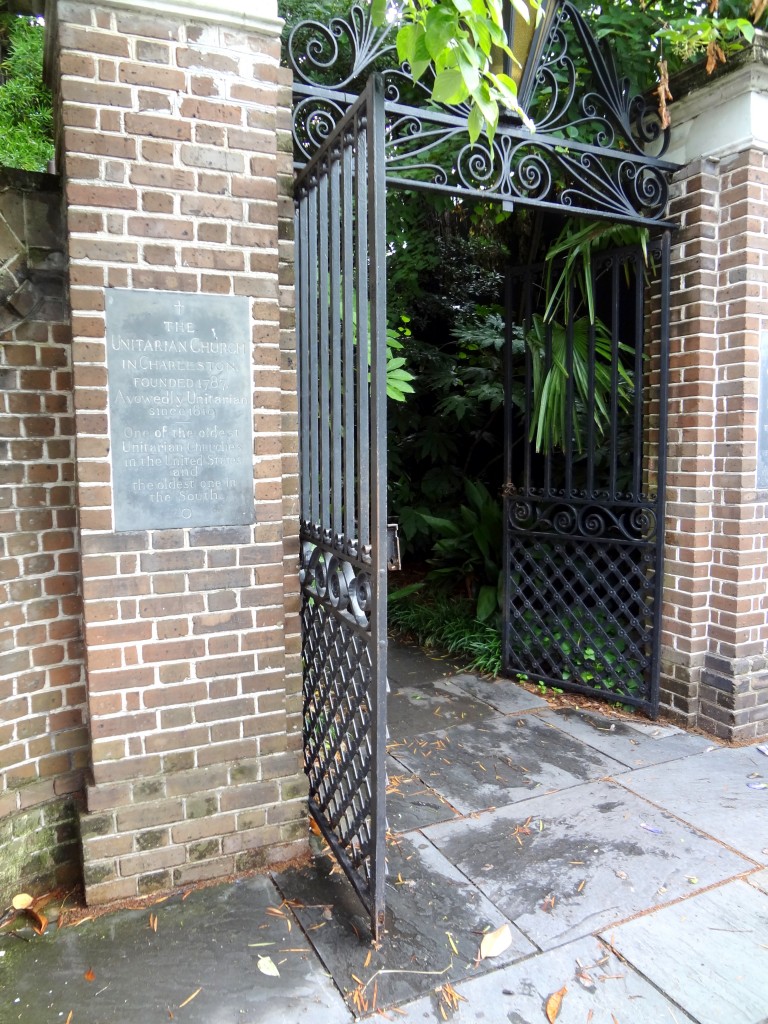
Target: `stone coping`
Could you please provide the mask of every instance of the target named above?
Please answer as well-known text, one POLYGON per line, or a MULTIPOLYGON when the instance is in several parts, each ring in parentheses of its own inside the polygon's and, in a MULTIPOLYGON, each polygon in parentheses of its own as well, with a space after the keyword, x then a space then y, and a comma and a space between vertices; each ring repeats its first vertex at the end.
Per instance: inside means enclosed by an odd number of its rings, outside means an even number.
MULTIPOLYGON (((284 22, 277 16, 277 0, 99 0, 100 7, 115 7, 157 15, 163 14, 235 28, 271 36, 280 36, 284 22)), ((50 14, 50 8, 56 5, 57 0, 48 0, 45 13, 50 14)))

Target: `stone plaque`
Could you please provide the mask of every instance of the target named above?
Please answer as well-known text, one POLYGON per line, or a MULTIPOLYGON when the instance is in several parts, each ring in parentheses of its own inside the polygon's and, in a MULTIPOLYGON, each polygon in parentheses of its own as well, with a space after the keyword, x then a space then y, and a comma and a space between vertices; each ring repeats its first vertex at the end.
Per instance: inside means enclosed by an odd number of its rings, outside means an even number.
POLYGON ((252 386, 250 307, 249 298, 169 292, 109 289, 106 294, 107 361, 115 530, 122 531, 249 524, 255 521, 253 467, 252 386))
POLYGON ((756 485, 758 489, 768 489, 768 329, 761 332, 760 340, 759 381, 758 426, 757 453, 757 474, 756 485))

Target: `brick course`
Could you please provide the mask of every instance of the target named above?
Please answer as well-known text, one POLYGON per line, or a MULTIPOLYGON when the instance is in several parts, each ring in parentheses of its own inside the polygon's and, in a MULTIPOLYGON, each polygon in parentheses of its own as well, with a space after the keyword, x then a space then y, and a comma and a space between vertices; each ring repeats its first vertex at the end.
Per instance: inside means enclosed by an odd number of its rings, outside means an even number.
POLYGON ((70 245, 78 502, 80 514, 88 700, 92 725, 92 775, 83 825, 86 892, 91 903, 140 894, 196 879, 214 877, 298 851, 305 839, 305 802, 301 758, 296 494, 297 490, 292 251, 279 241, 292 231, 290 81, 279 67, 279 40, 163 16, 128 17, 108 4, 58 3, 55 49, 61 81, 58 115, 70 245), (252 527, 114 533, 107 403, 104 290, 109 287, 248 295, 252 300, 256 524, 252 527))

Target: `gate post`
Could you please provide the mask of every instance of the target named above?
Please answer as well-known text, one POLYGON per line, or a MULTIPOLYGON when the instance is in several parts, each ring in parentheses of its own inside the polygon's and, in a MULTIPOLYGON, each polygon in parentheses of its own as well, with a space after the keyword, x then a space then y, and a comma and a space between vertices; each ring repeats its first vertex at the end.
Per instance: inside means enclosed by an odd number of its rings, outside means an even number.
POLYGON ((86 897, 92 903, 140 895, 257 866, 298 853, 306 842, 306 785, 302 772, 297 560, 297 424, 293 349, 291 76, 280 68, 280 29, 275 0, 63 0, 48 5, 49 64, 59 123, 59 161, 65 191, 71 289, 77 486, 92 770, 82 826, 86 897), (211 318, 217 309, 236 327, 217 332, 211 318), (224 407, 237 407, 246 418, 225 419, 224 407), (129 414, 131 401, 146 414, 129 414))
POLYGON ((764 40, 759 33, 754 49, 731 61, 716 80, 688 79, 672 89, 676 95, 691 90, 672 105, 672 144, 669 158, 685 165, 677 176, 669 215, 680 222, 672 257, 672 316, 669 403, 666 570, 662 630, 662 704, 685 724, 696 725, 726 739, 750 740, 768 730, 768 507, 768 388, 768 273, 766 235, 768 228, 768 70, 764 40))

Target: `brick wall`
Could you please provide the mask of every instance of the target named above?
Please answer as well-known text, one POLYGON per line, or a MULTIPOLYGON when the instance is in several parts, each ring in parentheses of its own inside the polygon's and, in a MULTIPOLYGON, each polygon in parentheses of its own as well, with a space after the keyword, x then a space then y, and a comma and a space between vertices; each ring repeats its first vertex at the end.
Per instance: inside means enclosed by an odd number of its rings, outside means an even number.
POLYGON ((768 156, 752 148, 723 158, 697 160, 678 175, 670 212, 681 223, 673 255, 672 336, 669 423, 668 521, 662 664, 662 685, 665 703, 680 719, 727 738, 750 739, 768 732, 768 506, 768 494, 756 491, 759 332, 768 328, 768 156))
POLYGON ((50 176, 0 170, 0 899, 25 886, 45 888, 58 883, 69 883, 79 876, 79 848, 72 801, 81 793, 88 753, 82 656, 78 542, 74 501, 74 455, 70 332, 64 298, 64 259, 58 181, 50 176))
POLYGON ((300 683, 298 649, 296 406, 292 327, 290 83, 279 67, 279 38, 163 15, 122 10, 120 5, 58 2, 52 59, 58 69, 61 162, 68 212, 78 496, 80 514, 87 676, 92 742, 92 779, 87 791, 88 813, 82 820, 87 898, 93 903, 219 876, 298 852, 304 842, 306 785, 300 769, 300 683), (109 287, 248 296, 252 301, 255 526, 114 532, 107 393, 104 293, 109 287))

